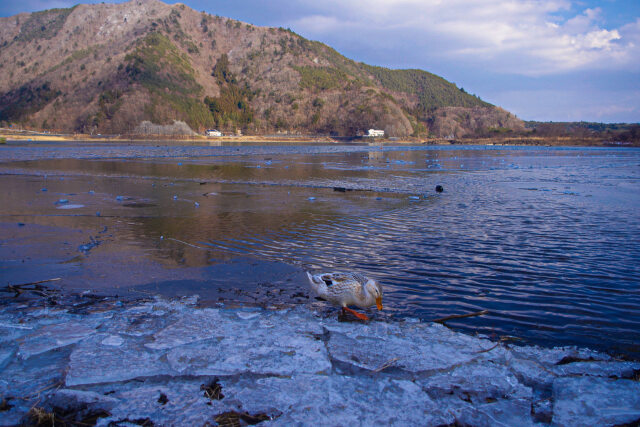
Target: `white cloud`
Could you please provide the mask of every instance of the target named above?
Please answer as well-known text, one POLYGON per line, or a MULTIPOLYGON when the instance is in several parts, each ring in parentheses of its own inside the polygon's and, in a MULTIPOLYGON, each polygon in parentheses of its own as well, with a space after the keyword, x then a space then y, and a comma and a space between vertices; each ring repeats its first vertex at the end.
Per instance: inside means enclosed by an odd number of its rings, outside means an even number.
POLYGON ((330 0, 314 3, 309 0, 301 0, 314 8, 317 13, 291 23, 292 27, 310 37, 328 40, 351 39, 353 44, 374 46, 379 42, 383 47, 393 40, 398 48, 420 56, 420 62, 447 60, 474 63, 493 71, 535 76, 582 70, 603 69, 640 69, 640 20, 620 28, 605 28, 600 8, 589 8, 576 12, 572 12, 578 4, 562 0, 341 0, 330 0), (573 14, 569 19, 564 18, 560 15, 573 14))
POLYGON ((316 34, 327 33, 345 26, 345 22, 342 22, 335 17, 319 15, 312 15, 300 19, 296 21, 296 25, 301 28, 303 28, 307 31, 316 34))

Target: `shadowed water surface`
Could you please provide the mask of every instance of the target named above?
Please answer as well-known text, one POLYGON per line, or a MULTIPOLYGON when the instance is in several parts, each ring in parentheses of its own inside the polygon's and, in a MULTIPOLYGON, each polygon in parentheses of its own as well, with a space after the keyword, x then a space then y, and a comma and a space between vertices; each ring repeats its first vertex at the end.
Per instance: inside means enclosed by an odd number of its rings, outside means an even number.
POLYGON ((487 309, 491 314, 449 323, 465 331, 522 337, 532 343, 551 345, 574 344, 639 357, 640 349, 640 150, 630 149, 469 147, 391 147, 336 145, 220 147, 95 144, 8 145, 0 150, 2 265, 3 276, 13 283, 40 279, 43 271, 64 277, 69 287, 119 288, 164 293, 178 288, 200 293, 239 283, 249 270, 255 270, 252 287, 276 277, 294 290, 307 292, 303 269, 355 270, 377 277, 385 287, 385 310, 377 316, 435 318, 487 309), (437 183, 445 188, 441 195, 433 191, 437 183))

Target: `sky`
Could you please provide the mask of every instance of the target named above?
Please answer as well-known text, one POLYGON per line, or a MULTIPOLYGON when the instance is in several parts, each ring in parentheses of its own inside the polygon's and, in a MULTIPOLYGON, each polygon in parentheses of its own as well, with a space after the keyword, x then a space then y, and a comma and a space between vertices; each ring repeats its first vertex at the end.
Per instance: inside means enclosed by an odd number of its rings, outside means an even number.
MULTIPOLYGON (((257 25, 289 28, 307 38, 324 42, 351 59, 390 68, 420 68, 439 75, 487 101, 504 108, 525 120, 556 121, 640 122, 640 0, 301 0, 182 0, 184 4, 197 10, 228 17, 257 25)), ((0 16, 75 5, 78 1, 56 0, 0 0, 0 16)), ((84 3, 99 3, 91 0, 84 3)))

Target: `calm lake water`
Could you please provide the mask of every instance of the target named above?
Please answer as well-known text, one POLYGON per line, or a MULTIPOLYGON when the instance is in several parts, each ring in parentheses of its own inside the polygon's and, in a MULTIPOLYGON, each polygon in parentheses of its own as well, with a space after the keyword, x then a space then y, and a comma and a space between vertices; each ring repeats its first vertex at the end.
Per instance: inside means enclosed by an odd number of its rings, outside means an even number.
POLYGON ((528 343, 547 345, 578 345, 640 358, 640 150, 627 148, 465 147, 335 145, 169 146, 155 143, 139 145, 30 143, 0 147, 0 272, 4 282, 18 283, 61 276, 70 288, 135 289, 162 293, 162 283, 206 293, 207 289, 235 286, 251 273, 250 286, 277 279, 294 291, 307 291, 303 270, 354 270, 379 278, 385 289, 385 311, 374 314, 379 318, 419 317, 426 320, 484 310, 490 314, 448 323, 460 331, 521 337, 528 343), (435 185, 443 185, 444 193, 435 193, 435 185))

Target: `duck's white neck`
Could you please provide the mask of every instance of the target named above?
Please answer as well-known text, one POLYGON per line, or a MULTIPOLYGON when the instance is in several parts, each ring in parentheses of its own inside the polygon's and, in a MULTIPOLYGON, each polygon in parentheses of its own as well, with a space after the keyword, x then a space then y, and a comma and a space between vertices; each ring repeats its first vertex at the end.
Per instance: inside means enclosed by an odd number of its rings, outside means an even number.
POLYGON ((372 285, 368 282, 363 285, 363 293, 364 299, 366 304, 371 305, 375 304, 375 295, 372 289, 371 288, 372 285))

